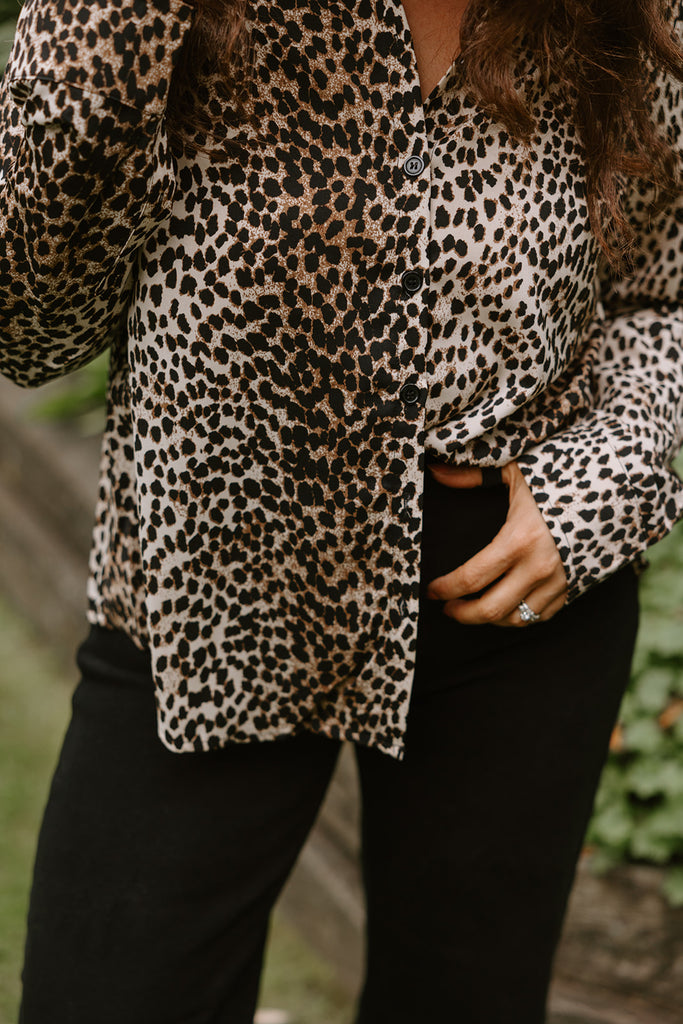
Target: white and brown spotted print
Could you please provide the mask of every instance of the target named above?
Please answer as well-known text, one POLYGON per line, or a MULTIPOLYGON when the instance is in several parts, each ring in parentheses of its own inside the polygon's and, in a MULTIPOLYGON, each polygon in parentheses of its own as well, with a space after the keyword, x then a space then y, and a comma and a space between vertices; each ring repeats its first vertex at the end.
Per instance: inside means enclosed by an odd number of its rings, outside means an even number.
MULTIPOLYGON (((173 65, 192 17, 192 7, 172 0, 26 0, 0 98, 0 367, 16 383, 35 386, 81 365, 111 343, 112 375, 89 589, 91 622, 123 630, 152 652, 161 740, 171 749, 186 751, 310 730, 358 741, 401 757, 412 680, 417 622, 424 452, 451 463, 493 466, 517 460, 561 552, 572 599, 641 553, 683 516, 683 484, 671 469, 683 422, 683 326, 681 308, 682 207, 649 218, 645 192, 623 183, 643 250, 632 278, 618 281, 606 274, 587 220, 584 159, 566 95, 541 86, 530 56, 520 53, 519 80, 539 120, 531 145, 517 143, 468 96, 457 60, 423 104, 408 24, 399 0, 288 0, 253 4, 256 126, 231 129, 234 146, 226 157, 174 158, 167 141, 164 110, 173 65)), ((653 114, 679 147, 683 113, 681 88, 653 72, 653 114)), ((214 95, 216 125, 230 120, 214 95)))

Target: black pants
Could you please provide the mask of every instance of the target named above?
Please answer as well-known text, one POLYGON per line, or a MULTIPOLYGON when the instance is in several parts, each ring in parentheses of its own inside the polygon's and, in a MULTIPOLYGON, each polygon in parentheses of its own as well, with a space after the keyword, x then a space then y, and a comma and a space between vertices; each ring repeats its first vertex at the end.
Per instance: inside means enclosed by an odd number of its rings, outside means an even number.
MULTIPOLYGON (((400 763, 369 749, 357 749, 363 800, 363 859, 368 911, 367 973, 357 1024, 420 1024, 440 1020, 461 1024, 542 1024, 552 960, 580 847, 629 669, 637 623, 637 585, 632 569, 624 569, 545 623, 521 629, 459 625, 426 600, 421 612, 417 677, 410 712, 406 759, 400 763)), ((29 919, 21 1024, 251 1024, 270 910, 317 814, 338 754, 338 744, 313 735, 198 754, 172 754, 156 739, 155 712, 148 659, 120 634, 95 628, 78 655, 83 678, 74 695, 73 716, 55 775, 39 841, 29 919)), ((491 538, 505 518, 507 493, 502 486, 459 493, 427 480, 423 562, 426 581, 461 562, 491 538)))

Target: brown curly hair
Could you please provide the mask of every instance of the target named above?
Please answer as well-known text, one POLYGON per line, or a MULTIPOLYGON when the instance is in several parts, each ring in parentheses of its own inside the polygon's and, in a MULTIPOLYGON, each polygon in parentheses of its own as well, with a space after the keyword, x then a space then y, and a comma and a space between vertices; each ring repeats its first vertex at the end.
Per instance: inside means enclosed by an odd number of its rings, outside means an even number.
MULTIPOLYGON (((627 269, 634 254, 633 232, 625 216, 622 197, 624 176, 638 177, 650 185, 659 204, 669 201, 680 190, 680 164, 676 139, 662 137, 648 107, 652 65, 683 82, 683 48, 672 27, 668 0, 470 0, 461 25, 461 58, 468 88, 487 112, 497 117, 514 137, 528 142, 536 125, 523 95, 515 87, 514 68, 521 44, 532 51, 546 81, 557 82, 571 99, 574 117, 585 151, 588 174, 588 206, 592 228, 601 248, 615 268, 627 269)), ((195 0, 196 13, 171 84, 167 117, 172 143, 179 150, 212 149, 212 112, 202 85, 209 77, 219 80, 223 97, 228 99, 237 123, 246 116, 244 103, 249 91, 250 56, 247 0, 195 0)))

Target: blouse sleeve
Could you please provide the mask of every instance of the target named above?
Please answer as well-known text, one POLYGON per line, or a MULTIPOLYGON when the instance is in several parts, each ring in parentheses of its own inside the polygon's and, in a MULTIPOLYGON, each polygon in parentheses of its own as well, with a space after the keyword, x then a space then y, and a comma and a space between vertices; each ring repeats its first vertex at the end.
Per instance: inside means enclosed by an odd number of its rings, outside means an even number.
MULTIPOLYGON (((569 428, 526 450, 517 461, 558 546, 568 576, 570 600, 641 554, 669 531, 683 515, 683 483, 670 465, 683 440, 683 197, 655 216, 651 215, 648 189, 634 184, 628 194, 627 211, 641 247, 634 274, 620 280, 603 269, 600 275, 601 300, 586 343, 585 359, 590 369, 591 393, 588 411, 569 428)), ((680 156, 683 130, 683 97, 680 83, 662 79, 653 98, 660 126, 680 156)))
POLYGON ((0 89, 0 370, 19 385, 36 387, 89 361, 109 344, 125 312, 131 288, 135 253, 167 211, 175 186, 174 164, 166 136, 164 114, 171 72, 193 12, 189 4, 174 0, 27 0, 18 22, 14 44, 0 89))

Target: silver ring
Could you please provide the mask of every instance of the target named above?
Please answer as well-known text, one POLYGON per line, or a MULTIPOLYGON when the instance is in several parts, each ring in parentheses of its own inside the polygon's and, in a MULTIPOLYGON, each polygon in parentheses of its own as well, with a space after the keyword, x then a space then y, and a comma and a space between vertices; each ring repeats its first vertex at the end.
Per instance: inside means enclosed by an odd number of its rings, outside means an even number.
POLYGON ((540 621, 541 617, 538 613, 534 612, 524 600, 519 603, 518 607, 522 621, 526 623, 534 623, 540 621))

